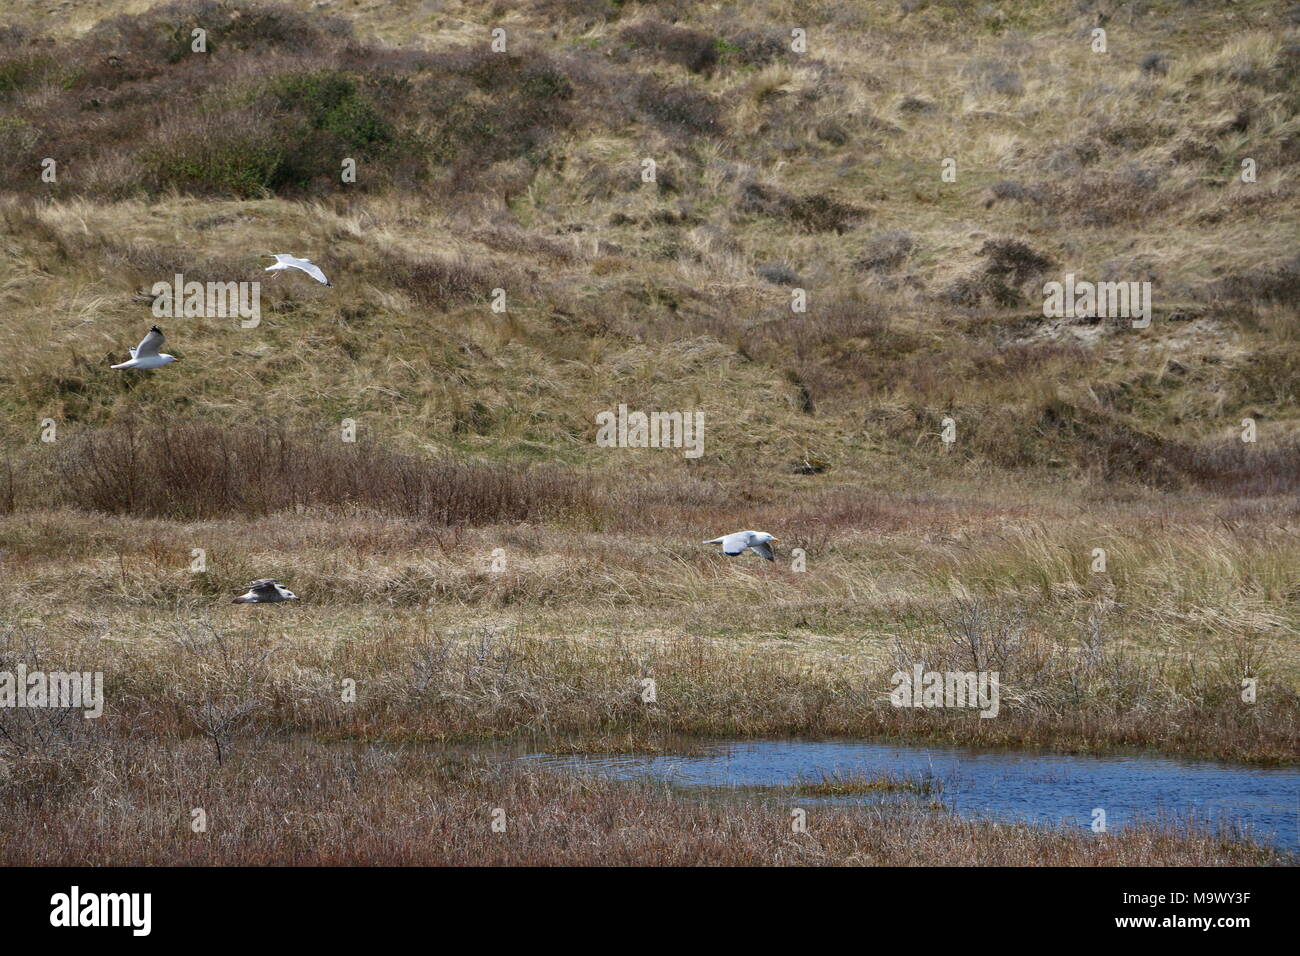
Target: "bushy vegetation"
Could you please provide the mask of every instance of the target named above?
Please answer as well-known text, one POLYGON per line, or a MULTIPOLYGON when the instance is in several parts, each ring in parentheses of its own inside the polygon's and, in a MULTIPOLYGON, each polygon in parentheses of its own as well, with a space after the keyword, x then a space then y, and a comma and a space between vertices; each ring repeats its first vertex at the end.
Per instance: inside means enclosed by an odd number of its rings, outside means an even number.
POLYGON ((1213 829, 1199 828, 1190 836, 1154 824, 1120 832, 1103 841, 1054 829, 963 820, 942 811, 883 816, 876 810, 831 807, 817 814, 817 834, 791 837, 785 808, 716 805, 663 791, 493 764, 489 759, 458 754, 292 745, 268 741, 214 774, 210 759, 196 747, 173 749, 130 741, 99 755, 97 765, 29 759, 17 767, 16 785, 0 785, 0 808, 31 821, 0 847, 0 861, 7 865, 399 866, 753 866, 910 865, 929 858, 950 865, 1238 866, 1285 863, 1285 858, 1258 846, 1236 846, 1213 829), (221 831, 196 839, 175 809, 176 790, 203 793, 207 807, 243 807, 221 831), (510 807, 509 825, 518 838, 505 840, 479 821, 488 805, 510 807), (43 793, 42 800, 24 802, 22 791, 43 793))
POLYGON ((263 516, 310 506, 342 509, 351 506, 443 525, 479 525, 570 516, 592 500, 591 492, 579 477, 540 466, 531 472, 518 467, 420 460, 368 442, 349 443, 289 433, 270 424, 233 430, 212 425, 125 422, 117 428, 70 436, 60 449, 55 467, 61 490, 43 487, 42 497, 105 512, 157 518, 196 519, 221 516, 263 516))

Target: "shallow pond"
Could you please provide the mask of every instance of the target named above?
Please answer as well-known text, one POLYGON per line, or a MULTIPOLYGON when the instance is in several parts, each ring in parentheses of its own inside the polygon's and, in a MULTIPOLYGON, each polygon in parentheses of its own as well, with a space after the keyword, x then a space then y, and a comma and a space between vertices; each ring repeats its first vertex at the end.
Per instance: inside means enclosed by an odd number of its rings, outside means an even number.
MULTIPOLYGON (((739 797, 772 799, 771 789, 838 775, 934 778, 942 785, 939 793, 918 798, 924 803, 939 802, 965 816, 1091 828, 1095 808, 1104 809, 1109 830, 1140 821, 1184 824, 1191 819, 1213 826, 1234 827, 1262 843, 1300 852, 1300 769, 1257 767, 1147 755, 1074 756, 845 740, 782 739, 707 743, 681 755, 572 755, 530 754, 518 758, 554 769, 596 774, 620 780, 651 780, 703 794, 729 788, 739 797)), ((880 802, 880 793, 825 797, 784 795, 783 799, 793 804, 880 802)))

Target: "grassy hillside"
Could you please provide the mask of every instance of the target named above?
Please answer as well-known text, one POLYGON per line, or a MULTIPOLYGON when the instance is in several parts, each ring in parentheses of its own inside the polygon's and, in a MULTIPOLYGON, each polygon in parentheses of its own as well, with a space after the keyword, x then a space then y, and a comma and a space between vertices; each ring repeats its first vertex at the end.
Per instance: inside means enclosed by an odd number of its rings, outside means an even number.
POLYGON ((1285 4, 1176 4, 1144 10, 1031 3, 1007 19, 970 4, 820 4, 796 13, 771 4, 738 20, 699 4, 530 4, 508 13, 479 4, 382 5, 386 14, 200 3, 174 5, 73 27, 52 36, 17 27, 0 47, 5 146, 4 346, 20 359, 5 371, 3 421, 13 440, 30 439, 40 418, 100 426, 137 412, 235 422, 264 418, 320 430, 352 416, 367 434, 403 445, 625 468, 638 465, 594 447, 594 413, 617 405, 706 411, 708 440, 703 460, 666 466, 724 475, 757 452, 777 472, 809 460, 829 468, 822 482, 920 465, 953 473, 979 468, 1168 485, 1243 481, 1252 466, 1236 441, 1210 466, 1204 450, 1237 434, 1242 416, 1260 421, 1259 461, 1293 475, 1295 399, 1300 363, 1296 326, 1297 40, 1285 4), (148 327, 147 289, 162 278, 258 280, 267 250, 311 255, 336 279, 334 292, 290 281, 267 287, 261 328, 213 319, 177 320, 167 332, 184 365, 141 383, 106 368, 148 327), (1153 282, 1153 326, 1042 319, 1042 282, 1065 275, 1153 282), (931 455, 944 414, 962 425, 955 456, 931 455), (780 23, 808 30, 808 53, 791 53, 780 23), (209 30, 209 53, 188 53, 190 26, 209 30), (1092 53, 1088 29, 1104 22, 1109 52, 1092 53), (790 312, 791 285, 808 290, 808 313, 790 312), (38 181, 44 156, 59 161, 57 184, 38 181), (508 30, 505 54, 487 48, 495 24, 508 30), (356 183, 339 181, 343 157, 359 161, 356 183), (1239 182, 1241 160, 1256 161, 1257 182, 1239 182), (507 312, 490 311, 493 288, 507 290, 507 312), (658 183, 641 182, 644 158, 656 161, 658 183), (956 182, 941 181, 943 159, 956 161, 956 182))

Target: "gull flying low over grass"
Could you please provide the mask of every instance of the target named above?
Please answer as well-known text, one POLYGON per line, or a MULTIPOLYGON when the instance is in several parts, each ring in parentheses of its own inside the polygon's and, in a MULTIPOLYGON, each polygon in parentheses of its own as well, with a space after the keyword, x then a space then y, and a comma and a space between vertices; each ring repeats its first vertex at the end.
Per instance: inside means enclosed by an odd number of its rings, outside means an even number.
POLYGON ((175 356, 158 351, 164 343, 164 335, 158 326, 154 325, 137 347, 129 349, 130 359, 126 362, 111 366, 112 369, 154 369, 177 360, 175 356))
POLYGON ((332 283, 327 278, 321 269, 307 258, 299 258, 286 254, 271 254, 277 260, 276 264, 266 268, 264 271, 276 271, 278 276, 281 271, 292 268, 301 270, 322 284, 332 287, 332 283))
POLYGON ((769 561, 775 560, 773 551, 769 544, 779 540, 769 533, 747 530, 729 534, 703 543, 710 544, 721 544, 724 553, 730 556, 737 556, 748 550, 753 551, 769 561))
POLYGON ((295 594, 277 583, 276 579, 259 579, 250 583, 248 591, 234 599, 230 603, 274 603, 287 601, 300 600, 295 594))

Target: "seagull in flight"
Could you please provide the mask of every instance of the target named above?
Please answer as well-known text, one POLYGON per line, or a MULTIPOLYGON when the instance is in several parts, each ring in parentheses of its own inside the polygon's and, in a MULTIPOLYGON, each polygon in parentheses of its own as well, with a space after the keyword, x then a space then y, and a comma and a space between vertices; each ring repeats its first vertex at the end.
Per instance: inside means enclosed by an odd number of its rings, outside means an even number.
POLYGON ((175 361, 176 357, 159 351, 164 342, 164 335, 158 326, 154 325, 137 347, 129 349, 130 359, 126 362, 111 366, 112 369, 154 369, 175 361))
POLYGON ((276 579, 259 579, 250 583, 248 591, 234 599, 230 603, 273 603, 296 600, 300 600, 295 594, 277 583, 276 579))
POLYGON ((264 271, 276 271, 278 276, 279 272, 292 268, 301 270, 322 284, 332 287, 332 283, 327 278, 321 269, 307 258, 299 258, 286 254, 273 254, 273 258, 277 260, 276 264, 266 268, 264 271))
POLYGON ((753 551, 769 561, 775 561, 773 550, 769 544, 779 540, 769 533, 747 530, 730 534, 704 542, 706 544, 722 544, 723 553, 729 556, 737 556, 748 550, 753 551))

